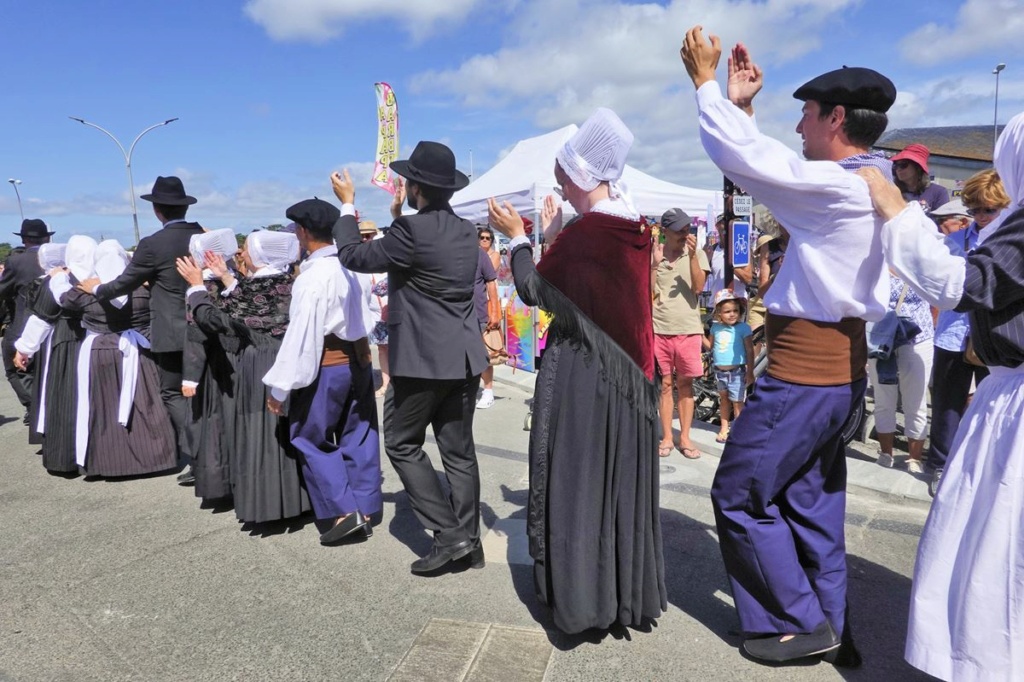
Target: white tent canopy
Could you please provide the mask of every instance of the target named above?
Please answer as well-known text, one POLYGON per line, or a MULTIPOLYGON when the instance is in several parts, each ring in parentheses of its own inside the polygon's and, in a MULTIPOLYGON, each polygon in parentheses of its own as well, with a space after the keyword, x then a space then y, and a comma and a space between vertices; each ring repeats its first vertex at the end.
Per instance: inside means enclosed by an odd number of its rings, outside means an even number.
MULTIPOLYGON (((552 193, 555 186, 554 169, 556 152, 579 128, 575 125, 569 125, 553 132, 519 141, 510 153, 468 186, 455 194, 451 202, 454 212, 461 217, 481 224, 487 222, 487 199, 493 197, 502 202, 509 201, 519 213, 532 216, 540 211, 545 197, 552 193)), ((626 165, 622 179, 641 215, 659 216, 670 208, 681 208, 692 216, 707 216, 710 205, 712 213, 721 213, 723 204, 721 192, 691 188, 661 180, 626 165)), ((568 203, 563 203, 563 209, 568 215, 573 212, 568 203)))

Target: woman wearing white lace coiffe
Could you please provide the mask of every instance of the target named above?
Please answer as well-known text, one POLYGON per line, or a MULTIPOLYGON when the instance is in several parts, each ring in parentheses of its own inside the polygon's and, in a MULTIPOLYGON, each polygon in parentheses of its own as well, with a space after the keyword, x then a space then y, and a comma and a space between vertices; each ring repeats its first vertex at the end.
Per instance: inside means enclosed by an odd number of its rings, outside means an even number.
POLYGON ((947 681, 1024 680, 1024 392, 1024 113, 1008 122, 996 145, 995 166, 1012 201, 979 247, 966 256, 954 255, 916 202, 907 205, 895 188, 877 173, 865 172, 877 210, 887 219, 881 236, 887 259, 894 270, 934 306, 970 313, 973 348, 992 372, 980 385, 956 433, 950 458, 920 540, 915 569, 905 656, 913 666, 947 681))

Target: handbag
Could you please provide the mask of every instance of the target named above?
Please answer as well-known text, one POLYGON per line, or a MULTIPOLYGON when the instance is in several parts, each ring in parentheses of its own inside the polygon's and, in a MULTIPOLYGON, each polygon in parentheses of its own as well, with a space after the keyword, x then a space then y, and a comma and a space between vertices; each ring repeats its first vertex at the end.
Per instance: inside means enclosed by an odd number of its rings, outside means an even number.
POLYGON ((488 355, 489 364, 493 366, 505 364, 509 357, 506 349, 504 336, 500 329, 488 329, 483 334, 483 342, 488 355))

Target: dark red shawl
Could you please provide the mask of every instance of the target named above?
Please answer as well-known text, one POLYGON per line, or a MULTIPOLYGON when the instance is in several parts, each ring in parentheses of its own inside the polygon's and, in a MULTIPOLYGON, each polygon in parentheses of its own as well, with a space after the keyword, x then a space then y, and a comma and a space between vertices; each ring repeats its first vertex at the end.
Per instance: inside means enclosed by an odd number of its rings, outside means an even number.
POLYGON ((654 372, 651 282, 651 232, 646 224, 600 213, 588 213, 566 227, 551 246, 546 250, 537 267, 538 273, 563 294, 629 355, 649 380, 653 380, 654 372))

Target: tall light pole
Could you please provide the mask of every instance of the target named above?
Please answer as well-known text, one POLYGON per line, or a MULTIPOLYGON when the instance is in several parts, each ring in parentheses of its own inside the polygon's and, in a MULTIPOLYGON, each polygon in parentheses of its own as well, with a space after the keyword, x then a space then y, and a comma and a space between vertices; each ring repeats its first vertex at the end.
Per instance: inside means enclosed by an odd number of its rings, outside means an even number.
POLYGON ((18 185, 22 184, 22 181, 19 179, 10 178, 8 181, 13 187, 17 197, 19 212, 21 216, 22 221, 24 221, 24 214, 22 209, 22 205, 20 197, 20 193, 18 189, 18 185))
POLYGON ((1000 72, 1005 69, 1005 63, 998 63, 992 72, 996 77, 995 97, 994 108, 993 137, 993 149, 994 151, 998 136, 997 118, 998 116, 999 80, 1000 72))
POLYGON ((140 239, 134 187, 131 165, 131 159, 135 146, 144 135, 153 129, 170 124, 178 119, 177 117, 155 124, 147 128, 138 134, 126 152, 123 146, 114 135, 100 126, 80 118, 69 116, 70 119, 91 127, 98 129, 112 139, 117 145, 124 157, 129 181, 132 212, 134 227, 135 243, 138 244, 140 239))

